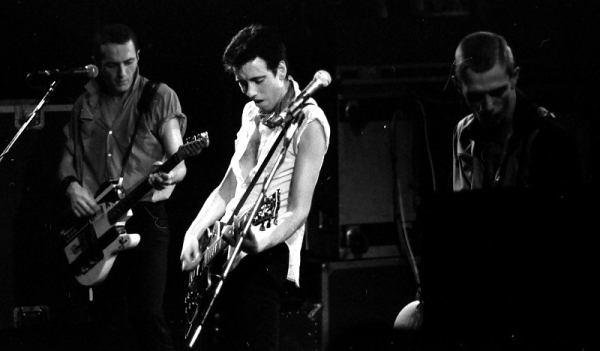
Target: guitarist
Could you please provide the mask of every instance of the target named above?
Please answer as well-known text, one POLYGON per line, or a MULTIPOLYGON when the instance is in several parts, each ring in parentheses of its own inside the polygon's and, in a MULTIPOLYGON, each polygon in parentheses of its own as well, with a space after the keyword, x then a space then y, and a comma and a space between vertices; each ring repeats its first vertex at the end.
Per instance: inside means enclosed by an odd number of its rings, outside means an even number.
POLYGON ((112 24, 101 27, 95 34, 94 57, 99 68, 99 76, 86 85, 86 92, 81 95, 74 105, 72 118, 65 128, 66 141, 59 171, 71 209, 77 217, 91 216, 100 209, 94 195, 105 181, 122 179, 122 187, 125 193, 147 178, 154 188, 132 209, 133 215, 126 223, 127 232, 141 235, 139 246, 120 254, 106 280, 93 288, 93 304, 97 313, 97 339, 89 344, 99 350, 172 350, 172 341, 162 311, 167 269, 167 253, 170 236, 164 202, 170 197, 175 185, 184 179, 186 168, 182 161, 169 173, 150 174, 183 144, 182 137, 186 128, 186 117, 182 112, 178 97, 174 91, 165 84, 154 84, 139 74, 139 51, 136 36, 126 25, 112 24))
MULTIPOLYGON (((215 312, 219 314, 217 342, 219 350, 277 350, 281 298, 288 281, 298 286, 301 245, 315 187, 329 142, 330 128, 323 111, 310 99, 302 110, 305 116, 292 142, 267 191, 267 196, 281 190, 281 202, 277 225, 262 231, 257 228, 250 230, 244 238, 239 263, 228 276, 216 301, 215 312)), ((207 199, 186 233, 181 254, 182 269, 189 270, 197 267, 200 253, 199 239, 215 221, 229 219, 282 128, 280 126, 271 128, 262 123, 264 119, 282 112, 300 92, 299 86, 289 74, 285 47, 273 30, 260 25, 251 25, 236 34, 224 52, 223 61, 226 71, 232 73, 241 90, 250 100, 243 109, 240 129, 235 142, 235 151, 223 180, 207 199)), ((263 186, 265 178, 273 167, 274 157, 262 174, 239 213, 241 218, 251 208, 263 186)))

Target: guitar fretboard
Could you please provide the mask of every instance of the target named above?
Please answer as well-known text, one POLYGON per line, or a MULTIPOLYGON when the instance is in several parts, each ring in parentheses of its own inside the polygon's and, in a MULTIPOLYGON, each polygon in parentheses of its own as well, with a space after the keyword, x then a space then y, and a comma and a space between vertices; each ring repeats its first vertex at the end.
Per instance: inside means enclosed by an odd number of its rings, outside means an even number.
POLYGON ((223 250, 228 244, 221 237, 220 239, 216 241, 205 250, 202 256, 203 256, 201 260, 202 264, 202 270, 203 270, 212 262, 213 258, 223 250))

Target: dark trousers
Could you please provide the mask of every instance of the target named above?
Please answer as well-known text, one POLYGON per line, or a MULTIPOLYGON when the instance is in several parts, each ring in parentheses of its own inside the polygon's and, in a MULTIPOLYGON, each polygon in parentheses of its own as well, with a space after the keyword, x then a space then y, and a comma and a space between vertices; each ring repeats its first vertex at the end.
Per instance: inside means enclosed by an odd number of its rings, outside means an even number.
POLYGON ((215 324, 218 329, 216 337, 218 345, 216 349, 221 351, 260 350, 278 350, 279 336, 279 320, 282 296, 285 292, 289 253, 288 246, 284 243, 260 254, 246 256, 225 280, 221 294, 217 297, 215 311, 217 315, 215 324))
POLYGON ((94 320, 99 338, 94 343, 98 350, 172 350, 172 340, 164 317, 163 304, 167 273, 168 248, 170 235, 166 211, 164 202, 154 203, 142 202, 133 207, 133 217, 126 222, 127 232, 140 234, 141 240, 137 247, 119 254, 114 265, 105 281, 93 288, 94 300, 92 304, 95 316, 94 320))

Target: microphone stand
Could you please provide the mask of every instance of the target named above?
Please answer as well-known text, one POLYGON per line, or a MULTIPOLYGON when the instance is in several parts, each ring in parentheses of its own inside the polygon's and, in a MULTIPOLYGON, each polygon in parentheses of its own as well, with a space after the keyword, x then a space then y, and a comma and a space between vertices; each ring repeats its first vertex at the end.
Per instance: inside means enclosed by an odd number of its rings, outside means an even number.
POLYGON ((7 146, 0 156, 0 164, 5 156, 9 152, 11 148, 36 115, 42 108, 47 102, 50 96, 55 90, 56 86, 61 82, 57 80, 52 82, 47 92, 34 109, 28 116, 25 122, 21 126, 11 141, 7 146))
MULTIPOLYGON (((298 125, 302 123, 304 116, 300 111, 303 104, 292 106, 292 110, 288 110, 286 114, 286 118, 282 121, 283 125, 282 129, 275 142, 252 180, 251 184, 254 185, 261 175, 278 147, 283 140, 283 145, 280 150, 273 167, 265 180, 262 190, 259 194, 244 224, 239 237, 222 274, 213 293, 200 321, 193 334, 187 348, 192 349, 200 334, 203 326, 213 306, 215 301, 221 290, 225 280, 233 267, 235 259, 241 250, 241 246, 245 236, 250 228, 252 221, 258 211, 276 171, 285 159, 285 155, 292 140, 298 129, 298 125)), ((233 213, 237 213, 245 200, 243 197, 233 213)), ((247 190, 248 194, 254 186, 249 186, 247 190)), ((228 220, 228 224, 232 224, 233 216, 228 220)))
POLYGON ((392 123, 390 133, 391 138, 390 147, 390 154, 392 166, 392 176, 394 180, 393 186, 394 206, 394 221, 396 222, 399 238, 399 245, 405 253, 416 284, 416 298, 402 309, 396 318, 394 325, 394 330, 420 330, 423 319, 423 307, 420 275, 417 263, 410 241, 406 225, 402 191, 400 178, 397 173, 397 161, 398 161, 395 135, 397 114, 395 113, 392 119, 392 123))

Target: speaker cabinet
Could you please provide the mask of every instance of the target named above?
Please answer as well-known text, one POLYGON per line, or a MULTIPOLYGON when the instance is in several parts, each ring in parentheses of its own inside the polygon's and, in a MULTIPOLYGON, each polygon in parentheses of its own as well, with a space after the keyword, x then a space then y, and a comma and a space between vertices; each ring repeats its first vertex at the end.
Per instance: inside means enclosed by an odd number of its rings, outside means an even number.
POLYGON ((390 257, 398 256, 398 229, 395 222, 400 212, 409 229, 415 220, 419 194, 421 169, 427 160, 423 145, 425 138, 423 116, 413 92, 419 84, 435 80, 432 72, 424 71, 425 67, 378 66, 374 67, 338 67, 336 71, 338 86, 337 106, 338 198, 339 259, 390 257))
POLYGON ((316 196, 323 192, 328 195, 314 201, 305 239, 306 249, 315 256, 329 260, 364 259, 399 256, 399 236, 406 229, 413 242, 420 240, 418 230, 415 226, 417 209, 422 198, 442 187, 447 188, 450 179, 447 165, 451 164, 451 147, 453 128, 462 113, 456 91, 447 88, 449 64, 429 64, 425 65, 338 66, 335 75, 336 91, 334 111, 337 117, 332 125, 332 140, 328 157, 335 168, 327 179, 329 186, 317 189, 316 196), (399 229, 399 218, 404 220, 405 228, 399 229))
POLYGON ((415 298, 416 289, 408 265, 398 258, 380 258, 352 261, 343 261, 323 263, 321 267, 322 330, 321 337, 321 350, 325 351, 334 350, 389 350, 393 342, 393 325, 396 317, 402 308, 415 298))
MULTIPOLYGON (((61 314, 54 309, 58 291, 65 282, 55 279, 61 275, 56 268, 60 266, 55 255, 62 253, 54 250, 53 240, 49 232, 49 225, 66 203, 64 197, 60 192, 57 176, 57 169, 60 155, 62 151, 62 128, 67 123, 72 105, 46 105, 20 135, 0 163, 0 255, 2 261, 0 271, 0 328, 8 328, 22 323, 15 319, 15 308, 26 306, 49 306, 49 314, 57 316, 61 314)), ((0 101, 0 147, 5 150, 35 105, 37 101, 21 100, 0 101)))

